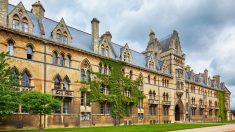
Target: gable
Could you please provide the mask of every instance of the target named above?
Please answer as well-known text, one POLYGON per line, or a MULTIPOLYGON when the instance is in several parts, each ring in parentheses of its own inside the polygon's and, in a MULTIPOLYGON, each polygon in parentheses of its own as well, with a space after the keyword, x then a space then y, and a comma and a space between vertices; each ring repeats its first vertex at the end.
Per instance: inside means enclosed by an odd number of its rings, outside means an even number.
POLYGON ((67 37, 67 43, 65 44, 71 44, 71 41, 72 37, 65 22, 63 18, 60 20, 60 21, 53 30, 51 34, 53 39, 53 40, 58 42, 56 36, 58 34, 59 34, 63 35, 67 37))
MULTIPOLYGON (((21 1, 18 5, 13 8, 11 12, 9 12, 8 17, 8 25, 9 27, 13 27, 13 20, 15 19, 19 21, 20 23, 24 22, 28 24, 28 33, 31 33, 32 35, 34 26, 32 21, 29 15, 22 2, 21 1)), ((19 25, 19 29, 21 32, 22 27, 23 26, 19 25)))

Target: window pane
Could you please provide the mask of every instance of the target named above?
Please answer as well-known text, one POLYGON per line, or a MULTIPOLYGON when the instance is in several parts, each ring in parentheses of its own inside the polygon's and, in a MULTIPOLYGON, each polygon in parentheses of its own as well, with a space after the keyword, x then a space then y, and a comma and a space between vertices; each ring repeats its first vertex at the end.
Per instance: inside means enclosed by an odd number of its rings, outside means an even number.
POLYGON ((29 75, 28 77, 27 73, 23 73, 22 80, 22 86, 29 87, 30 86, 29 75))
POLYGON ((17 20, 13 20, 12 25, 13 27, 11 28, 15 29, 19 29, 19 21, 17 20))
POLYGON ((28 24, 23 22, 22 25, 22 31, 27 33, 28 31, 28 24))
POLYGON ((52 55, 52 62, 53 64, 57 64, 57 55, 58 54, 54 53, 52 55))
POLYGON ((7 46, 7 50, 9 53, 9 55, 13 56, 14 52, 14 46, 12 42, 10 41, 9 41, 7 46))

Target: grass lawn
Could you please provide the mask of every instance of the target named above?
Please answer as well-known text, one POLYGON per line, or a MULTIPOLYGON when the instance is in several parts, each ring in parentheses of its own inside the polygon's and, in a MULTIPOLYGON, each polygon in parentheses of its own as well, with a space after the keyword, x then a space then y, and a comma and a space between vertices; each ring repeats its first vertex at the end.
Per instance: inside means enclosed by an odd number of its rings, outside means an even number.
MULTIPOLYGON (((164 124, 150 125, 146 125, 128 126, 117 126, 103 127, 99 127, 81 128, 67 128, 49 129, 45 129, 44 132, 159 132, 177 130, 188 129, 204 127, 214 126, 223 125, 222 123, 213 123, 209 124, 164 124)), ((15 131, 7 131, 10 132, 38 132, 38 130, 17 130, 15 131)))

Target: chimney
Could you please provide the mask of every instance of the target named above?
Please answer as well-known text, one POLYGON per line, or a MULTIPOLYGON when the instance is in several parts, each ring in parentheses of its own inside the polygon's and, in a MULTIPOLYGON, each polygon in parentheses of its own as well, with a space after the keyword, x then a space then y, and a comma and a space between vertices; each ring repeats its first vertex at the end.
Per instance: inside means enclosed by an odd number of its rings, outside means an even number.
POLYGON ((92 44, 94 52, 98 53, 99 38, 99 20, 97 18, 93 18, 91 22, 92 26, 92 44))
POLYGON ((41 20, 42 20, 44 16, 45 10, 41 3, 39 2, 41 1, 36 1, 38 2, 35 2, 32 6, 31 12, 35 15, 41 20))
POLYGON ((208 70, 206 68, 204 71, 205 78, 205 82, 207 86, 208 84, 208 70))
POLYGON ((7 22, 8 8, 8 0, 0 0, 0 26, 7 27, 7 22))
POLYGON ((213 78, 213 80, 215 80, 217 86, 219 86, 220 82, 220 76, 218 75, 214 75, 213 78))

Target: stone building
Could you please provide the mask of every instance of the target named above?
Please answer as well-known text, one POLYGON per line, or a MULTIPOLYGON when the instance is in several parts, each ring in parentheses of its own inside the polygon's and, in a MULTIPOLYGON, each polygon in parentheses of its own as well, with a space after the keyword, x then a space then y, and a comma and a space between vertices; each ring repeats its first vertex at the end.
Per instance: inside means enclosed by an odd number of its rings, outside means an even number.
MULTIPOLYGON (((86 99, 87 95, 79 91, 83 84, 79 83, 80 80, 85 81, 89 80, 91 75, 90 68, 94 71, 104 73, 108 72, 109 67, 100 64, 102 58, 107 58, 126 62, 123 72, 134 80, 140 76, 142 77, 143 83, 140 87, 146 96, 144 99, 140 99, 138 107, 131 108, 132 113, 129 117, 125 117, 120 120, 120 124, 124 125, 137 124, 148 124, 163 123, 184 122, 191 121, 195 122, 208 121, 215 121, 219 120, 218 114, 219 108, 219 100, 217 95, 217 91, 224 91, 226 95, 225 107, 228 114, 230 109, 230 92, 226 87, 224 83, 220 81, 220 75, 209 77, 208 70, 204 70, 204 72, 196 74, 190 67, 185 65, 185 55, 182 50, 178 33, 174 31, 168 36, 162 39, 157 39, 153 30, 149 34, 149 39, 146 50, 141 53, 130 49, 127 43, 123 46, 113 43, 111 33, 108 31, 100 36, 99 31, 99 20, 95 18, 91 20, 91 34, 82 31, 66 25, 64 18, 57 22, 44 16, 45 10, 39 1, 33 4, 31 11, 27 11, 22 2, 15 6, 8 3, 8 0, 0 0, 0 52, 9 52, 9 58, 8 62, 12 67, 16 74, 20 76, 20 91, 31 90, 50 94, 62 100, 62 104, 61 109, 57 110, 51 115, 45 115, 43 121, 44 127, 83 127, 113 125, 114 121, 110 114, 111 106, 94 103, 88 103, 86 99)), ((19 105, 19 110, 13 115, 1 121, 0 128, 2 129, 33 128, 38 127, 38 116, 29 114, 19 105)))

